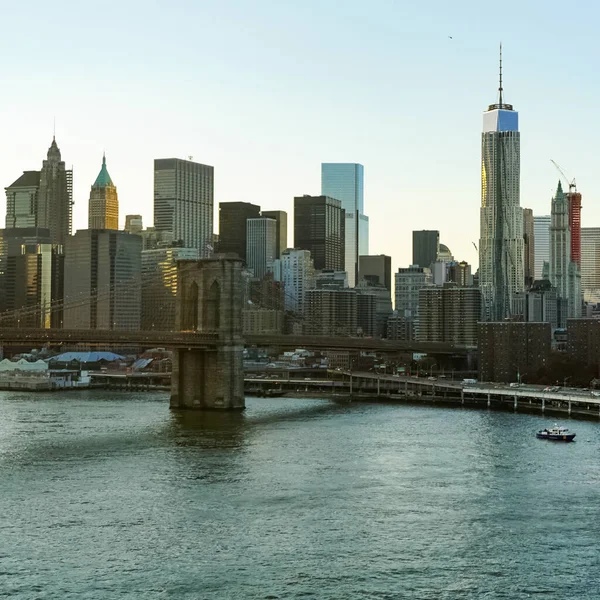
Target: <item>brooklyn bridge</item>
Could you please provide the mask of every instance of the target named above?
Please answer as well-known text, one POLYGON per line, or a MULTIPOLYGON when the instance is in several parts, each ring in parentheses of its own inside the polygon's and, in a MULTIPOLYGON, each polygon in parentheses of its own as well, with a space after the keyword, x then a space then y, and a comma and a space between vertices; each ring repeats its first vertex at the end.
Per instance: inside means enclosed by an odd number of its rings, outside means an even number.
POLYGON ((9 319, 5 314, 0 325, 0 345, 21 347, 77 345, 115 347, 127 345, 170 348, 173 352, 172 384, 170 406, 175 409, 244 409, 243 347, 263 347, 285 349, 331 350, 386 353, 417 352, 434 356, 441 360, 444 356, 465 357, 473 348, 451 344, 410 341, 396 341, 364 337, 267 334, 242 335, 243 290, 242 261, 234 258, 214 258, 197 261, 180 261, 178 271, 175 331, 138 331, 111 329, 86 329, 34 328, 15 326, 16 318, 9 319), (2 322, 11 322, 10 327, 2 326, 2 322))

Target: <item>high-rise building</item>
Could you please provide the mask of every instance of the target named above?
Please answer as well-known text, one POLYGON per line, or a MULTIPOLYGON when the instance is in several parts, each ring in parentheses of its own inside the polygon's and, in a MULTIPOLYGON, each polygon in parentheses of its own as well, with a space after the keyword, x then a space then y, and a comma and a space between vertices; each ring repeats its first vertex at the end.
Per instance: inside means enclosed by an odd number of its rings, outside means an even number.
POLYGON ((430 286, 419 290, 419 319, 418 340, 426 342, 443 342, 461 345, 475 346, 477 342, 477 328, 481 313, 481 294, 479 288, 469 287, 463 287, 450 283, 443 286, 430 286))
POLYGON ((315 273, 314 264, 309 250, 287 249, 282 252, 281 258, 275 261, 274 271, 276 280, 283 283, 285 294, 284 306, 286 311, 290 311, 298 313, 302 313, 304 308, 304 300, 306 291, 315 288, 315 273))
POLYGON ((479 284, 482 294, 484 321, 501 321, 513 315, 513 299, 515 294, 524 290, 524 260, 523 213, 520 204, 520 135, 518 129, 518 114, 510 104, 505 104, 503 100, 502 75, 502 54, 500 54, 500 79, 498 104, 491 104, 483 116, 482 149, 482 200, 480 213, 479 284))
POLYGON ((539 371, 547 366, 551 350, 551 327, 549 323, 499 322, 492 323, 480 323, 478 334, 479 368, 481 381, 507 383, 512 382, 527 381, 530 376, 535 377, 539 371))
POLYGON ((141 283, 142 287, 141 300, 141 329, 148 330, 171 331, 175 330, 177 288, 178 274, 178 262, 182 260, 199 260, 199 251, 195 248, 165 247, 141 251, 141 283))
POLYGON ((527 287, 531 286, 534 280, 535 270, 535 244, 534 217, 532 209, 524 208, 523 211, 523 228, 524 250, 524 268, 525 286, 527 287))
POLYGON ((228 253, 235 254, 246 262, 247 230, 247 223, 248 219, 259 218, 261 214, 260 206, 245 202, 223 202, 219 204, 219 236, 218 251, 223 254, 228 253))
POLYGON ((539 280, 543 279, 543 272, 544 262, 549 264, 550 258, 550 237, 551 215, 541 215, 539 216, 534 216, 534 279, 539 280))
POLYGON ((63 244, 71 232, 72 220, 72 170, 67 170, 63 161, 54 137, 40 171, 27 171, 10 186, 6 189, 7 203, 6 228, 36 227, 50 230, 51 243, 58 244, 63 244))
POLYGON ((432 284, 432 275, 429 268, 420 267, 415 265, 412 265, 407 268, 399 268, 395 276, 395 309, 400 317, 404 317, 410 321, 412 329, 409 339, 413 339, 418 332, 419 312, 419 291, 423 288, 432 284))
POLYGON ((567 318, 581 318, 582 305, 581 288, 581 276, 578 265, 571 260, 571 241, 569 225, 569 202, 567 195, 563 192, 560 180, 552 203, 550 237, 550 263, 549 278, 552 284, 556 288, 558 298, 564 302, 559 302, 558 327, 566 327, 567 318))
POLYGON ((62 313, 61 304, 63 289, 63 277, 64 257, 61 245, 52 243, 49 230, 36 228, 17 228, 0 231, 0 268, 2 295, 0 306, 0 312, 14 313, 12 320, 8 320, 6 314, 2 321, 2 326, 48 328, 62 327, 62 313))
POLYGON ((91 188, 89 201, 88 224, 88 229, 103 229, 118 230, 118 199, 117 188, 113 183, 107 170, 106 163, 106 157, 103 155, 101 170, 91 188))
POLYGON ((125 226, 124 230, 130 233, 136 234, 140 234, 143 230, 143 220, 142 215, 125 215, 125 226))
POLYGON ((305 333, 311 335, 342 336, 352 336, 357 334, 357 293, 352 289, 315 289, 306 291, 305 298, 305 333))
POLYGON ((430 268, 437 260, 440 247, 439 237, 440 239, 439 231, 431 230, 412 231, 412 247, 413 265, 417 265, 421 267, 430 268))
POLYGON ((176 158, 154 160, 154 225, 156 230, 172 232, 174 240, 181 240, 184 247, 197 248, 201 257, 210 257, 213 252, 214 167, 176 158))
POLYGON ((277 224, 276 249, 276 258, 280 258, 282 253, 287 247, 287 213, 284 211, 274 210, 272 211, 262 211, 262 216, 268 218, 274 219, 277 224))
POLYGON ((277 222, 273 219, 260 217, 248 219, 246 223, 247 229, 246 241, 247 239, 246 254, 247 266, 252 271, 255 278, 261 278, 268 272, 273 272, 273 264, 275 259, 277 231, 277 222))
POLYGON ((571 358, 579 364, 591 367, 597 370, 600 363, 600 319, 595 319, 569 319, 567 325, 567 352, 571 358))
POLYGON ((372 284, 380 284, 391 293, 392 289, 391 264, 391 257, 386 255, 372 255, 368 256, 361 255, 359 258, 359 280, 365 279, 372 284))
POLYGON ((368 218, 364 213, 364 166, 356 163, 321 163, 321 194, 341 201, 341 206, 345 213, 344 245, 345 249, 345 268, 348 273, 349 286, 354 287, 358 278, 358 255, 368 255, 368 218))
POLYGON ((326 269, 339 270, 344 270, 345 213, 339 200, 325 196, 304 196, 294 198, 294 248, 309 250, 313 259, 315 269, 320 270, 326 269))
POLYGON ((140 330, 141 302, 141 256, 142 240, 140 236, 117 230, 81 230, 68 238, 65 246, 64 327, 79 329, 101 329, 140 330))
POLYGON ((581 268, 581 221, 582 195, 578 193, 573 182, 567 195, 569 206, 569 227, 571 234, 571 260, 581 268))
POLYGON ((518 294, 517 303, 518 308, 517 311, 524 321, 529 322, 549 322, 553 331, 558 327, 558 317, 560 305, 558 301, 557 292, 549 280, 535 280, 530 289, 525 292, 518 294))
POLYGON ((600 302, 600 228, 581 228, 581 283, 585 302, 596 304, 600 302))
POLYGON ((448 268, 446 281, 454 283, 461 287, 473 287, 473 277, 471 273, 471 265, 465 261, 457 262, 447 263, 448 268))

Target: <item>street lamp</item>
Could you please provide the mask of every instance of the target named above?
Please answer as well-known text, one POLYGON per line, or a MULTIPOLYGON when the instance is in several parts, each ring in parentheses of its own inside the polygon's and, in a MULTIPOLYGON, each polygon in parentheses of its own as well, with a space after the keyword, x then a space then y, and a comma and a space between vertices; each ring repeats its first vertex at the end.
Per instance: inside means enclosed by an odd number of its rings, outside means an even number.
POLYGON ((437 366, 437 364, 433 364, 432 366, 431 364, 430 371, 430 378, 432 375, 433 368, 437 366))

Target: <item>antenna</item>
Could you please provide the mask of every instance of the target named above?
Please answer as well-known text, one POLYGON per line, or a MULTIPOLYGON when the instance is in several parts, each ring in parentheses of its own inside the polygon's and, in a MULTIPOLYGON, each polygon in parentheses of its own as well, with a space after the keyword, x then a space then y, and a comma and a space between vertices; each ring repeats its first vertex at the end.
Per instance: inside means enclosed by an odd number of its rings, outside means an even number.
POLYGON ((502 44, 500 41, 499 63, 499 104, 502 105, 503 103, 503 96, 502 75, 502 44))
POLYGON ((56 117, 53 117, 53 141, 55 141, 56 125, 56 117))

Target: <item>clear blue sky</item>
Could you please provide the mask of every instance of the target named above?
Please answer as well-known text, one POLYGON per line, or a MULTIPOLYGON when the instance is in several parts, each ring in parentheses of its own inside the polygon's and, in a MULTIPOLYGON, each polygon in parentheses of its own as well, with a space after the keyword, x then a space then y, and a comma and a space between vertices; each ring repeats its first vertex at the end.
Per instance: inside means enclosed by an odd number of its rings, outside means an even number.
MULTIPOLYGON (((74 168, 75 228, 86 228, 89 189, 101 166, 102 150, 106 150, 109 172, 119 191, 121 223, 126 213, 142 213, 148 226, 152 221, 154 157, 188 157, 215 167, 215 206, 221 201, 247 201, 292 213, 294 195, 320 193, 320 162, 359 162, 365 165, 365 209, 371 220, 371 253, 392 254, 394 268, 410 263, 412 229, 438 229, 457 259, 478 263, 471 242, 479 239, 481 114, 496 99, 498 42, 504 42, 505 99, 520 112, 521 148, 521 205, 546 215, 559 176, 549 160, 553 158, 576 180, 583 195, 583 226, 600 226, 600 178, 597 161, 600 38, 597 34, 600 10, 595 2, 522 1, 518 2, 370 0, 281 2, 261 0, 189 1, 153 1, 46 2, 0 3, 2 67, 0 175, 3 188, 24 170, 39 169, 52 138, 53 117, 63 159, 74 168)), ((0 206, 3 226, 5 207, 3 194, 0 206)))

